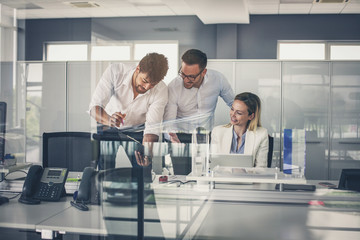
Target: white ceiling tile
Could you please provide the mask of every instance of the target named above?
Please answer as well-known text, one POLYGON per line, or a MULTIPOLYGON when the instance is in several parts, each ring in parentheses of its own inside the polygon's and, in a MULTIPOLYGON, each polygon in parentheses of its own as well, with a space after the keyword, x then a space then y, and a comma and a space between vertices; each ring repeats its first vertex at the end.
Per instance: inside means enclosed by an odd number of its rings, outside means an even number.
POLYGON ((280 3, 280 0, 248 0, 247 2, 250 7, 250 5, 261 4, 276 4, 276 5, 280 3))
POLYGON ((137 8, 133 7, 128 7, 130 8, 113 8, 109 9, 111 13, 117 16, 145 16, 145 14, 137 8))
POLYGON ((351 3, 347 4, 343 10, 340 12, 345 14, 354 13, 352 14, 360 13, 360 4, 356 4, 358 3, 354 4, 352 1, 351 3))
POLYGON ((52 11, 41 9, 30 9, 32 10, 27 10, 26 13, 29 17, 32 15, 37 17, 38 18, 61 18, 66 17, 60 13, 62 12, 60 11, 52 11))
POLYGON ((249 23, 249 14, 246 2, 246 0, 196 0, 197 1, 191 0, 185 0, 189 7, 193 8, 194 12, 204 24, 213 24, 220 23, 218 24, 227 23, 249 23))
POLYGON ((163 3, 169 7, 176 15, 195 15, 195 14, 192 8, 188 5, 182 0, 163 0, 163 3))
POLYGON ((47 9, 66 9, 72 6, 65 4, 61 2, 50 3, 48 2, 39 2, 37 3, 36 4, 36 5, 42 8, 47 9))
POLYGON ((0 4, 7 6, 14 6, 19 9, 17 11, 18 18, 31 18, 66 17, 94 17, 99 16, 103 17, 126 16, 153 16, 176 15, 197 15, 205 24, 216 23, 241 23, 249 21, 249 14, 267 14, 265 15, 277 14, 360 14, 360 0, 352 0, 348 3, 342 3, 338 4, 334 3, 318 3, 312 4, 312 0, 0 0, 0 4), (100 7, 88 9, 80 8, 76 8, 63 3, 64 2, 78 1, 83 2, 88 1, 98 3, 100 7), (21 9, 19 8, 38 6, 44 9, 21 9), (63 10, 60 12, 48 12, 51 10, 63 10), (44 10, 42 11, 33 11, 35 10, 44 10))
POLYGON ((282 14, 307 14, 309 13, 312 6, 312 4, 280 4, 279 13, 282 14))
POLYGON ((65 18, 85 18, 89 17, 87 13, 85 12, 79 11, 78 9, 74 9, 74 11, 64 10, 61 11, 61 14, 65 16, 67 17, 65 18))
POLYGON ((345 6, 345 4, 341 3, 315 3, 317 4, 313 4, 310 12, 311 14, 322 13, 336 14, 340 13, 345 6))
POLYGON ((313 3, 314 0, 280 0, 280 4, 304 4, 308 3, 309 4, 313 3))
POLYGON ((267 4, 256 4, 249 6, 249 13, 252 14, 278 14, 279 8, 279 4, 271 4, 265 3, 267 4))
POLYGON ((129 7, 133 7, 134 5, 126 1, 112 0, 106 0, 98 1, 100 0, 95 0, 91 2, 94 2, 102 7, 109 8, 113 8, 129 7))
POLYGON ((175 14, 171 9, 166 6, 138 6, 137 8, 143 12, 147 15, 149 16, 164 15, 175 15, 175 14))

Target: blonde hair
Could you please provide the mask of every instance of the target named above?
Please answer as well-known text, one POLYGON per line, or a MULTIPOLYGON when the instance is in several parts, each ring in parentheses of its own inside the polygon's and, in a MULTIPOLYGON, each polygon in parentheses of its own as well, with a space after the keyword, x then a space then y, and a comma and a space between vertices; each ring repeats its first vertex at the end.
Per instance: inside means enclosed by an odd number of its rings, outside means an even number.
POLYGON ((254 118, 248 122, 248 130, 252 131, 256 131, 257 127, 261 127, 261 103, 260 98, 256 95, 252 93, 248 92, 244 92, 237 95, 236 96, 234 100, 238 100, 244 102, 248 109, 248 114, 250 115, 254 113, 254 118))

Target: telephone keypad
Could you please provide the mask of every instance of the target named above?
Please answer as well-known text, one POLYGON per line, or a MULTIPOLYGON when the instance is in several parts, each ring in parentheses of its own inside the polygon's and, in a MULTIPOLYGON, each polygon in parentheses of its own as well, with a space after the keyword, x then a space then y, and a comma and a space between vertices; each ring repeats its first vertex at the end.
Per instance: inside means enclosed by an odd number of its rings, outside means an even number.
POLYGON ((55 184, 51 182, 47 183, 41 183, 40 188, 38 194, 38 198, 43 199, 49 200, 57 198, 59 194, 61 194, 62 189, 60 188, 58 184, 55 184))

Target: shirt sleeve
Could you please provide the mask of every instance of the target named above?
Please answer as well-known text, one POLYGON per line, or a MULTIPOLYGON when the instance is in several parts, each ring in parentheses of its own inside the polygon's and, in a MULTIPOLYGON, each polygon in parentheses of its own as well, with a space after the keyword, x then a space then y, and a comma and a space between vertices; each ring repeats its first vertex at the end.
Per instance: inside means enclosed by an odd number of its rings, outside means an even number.
POLYGON ((168 90, 166 84, 162 82, 160 82, 156 92, 151 97, 151 102, 149 106, 148 112, 146 114, 146 118, 144 134, 154 134, 159 136, 161 131, 161 125, 163 118, 165 108, 168 101, 168 90))
POLYGON ((231 86, 223 74, 219 73, 220 75, 221 86, 220 95, 221 97, 229 107, 231 107, 233 103, 235 97, 234 92, 231 86))
POLYGON ((169 84, 168 91, 168 102, 165 109, 164 118, 165 121, 169 120, 173 120, 176 119, 177 115, 178 106, 177 101, 177 94, 175 84, 175 79, 169 84))
POLYGON ((110 65, 105 71, 102 76, 97 85, 93 94, 89 107, 89 112, 95 106, 99 106, 105 109, 105 108, 114 92, 114 81, 116 78, 115 70, 115 66, 114 65, 110 65))
POLYGON ((255 165, 257 167, 267 167, 268 151, 268 143, 269 145, 268 138, 268 133, 266 129, 264 128, 262 128, 263 132, 262 131, 260 145, 257 151, 256 150, 255 165))
POLYGON ((219 150, 220 139, 219 141, 219 131, 221 131, 219 126, 215 127, 214 127, 211 133, 211 153, 215 153, 214 154, 221 152, 219 150))

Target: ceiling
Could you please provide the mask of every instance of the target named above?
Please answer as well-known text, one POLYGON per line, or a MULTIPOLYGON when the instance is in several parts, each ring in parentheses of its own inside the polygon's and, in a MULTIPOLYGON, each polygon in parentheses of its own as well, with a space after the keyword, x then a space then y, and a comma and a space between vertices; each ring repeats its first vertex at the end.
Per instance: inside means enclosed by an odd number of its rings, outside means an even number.
POLYGON ((258 14, 265 15, 270 14, 274 15, 281 14, 360 14, 360 0, 88 0, 0 0, 0 4, 17 9, 16 13, 18 19, 59 18, 82 18, 105 17, 155 16, 173 16, 196 15, 204 24, 223 23, 249 23, 249 16, 258 14))

